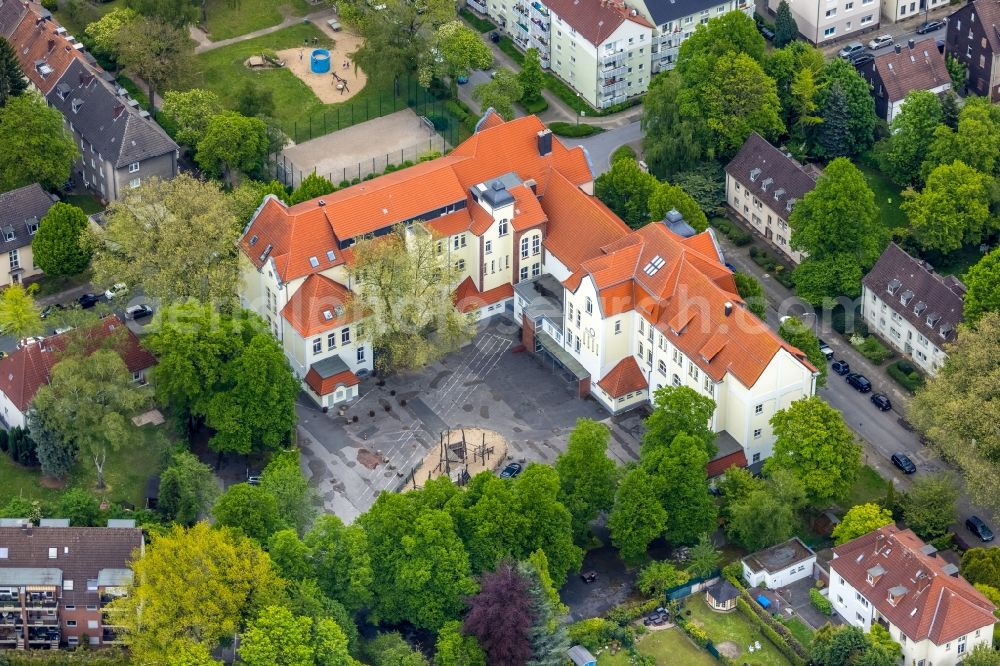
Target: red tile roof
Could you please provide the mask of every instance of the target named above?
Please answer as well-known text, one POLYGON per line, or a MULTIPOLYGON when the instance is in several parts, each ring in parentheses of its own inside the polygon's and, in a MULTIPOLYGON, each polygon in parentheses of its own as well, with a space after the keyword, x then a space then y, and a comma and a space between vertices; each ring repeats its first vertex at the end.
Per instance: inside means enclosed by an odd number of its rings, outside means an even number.
POLYGON ((744 450, 741 448, 739 450, 711 461, 706 465, 706 470, 708 478, 713 478, 721 475, 734 466, 744 468, 748 465, 744 450))
MULTIPOLYGON (((80 335, 80 330, 48 337, 39 343, 31 343, 0 360, 0 390, 21 412, 25 412, 41 386, 48 382, 52 368, 62 357, 60 353, 66 348, 71 336, 80 335)), ((87 354, 96 351, 101 343, 116 333, 125 336, 117 350, 131 373, 151 368, 157 362, 154 356, 141 345, 135 334, 125 326, 117 316, 109 315, 86 331, 88 343, 87 354)))
POLYGON ((348 324, 360 318, 359 313, 353 305, 351 292, 344 286, 321 274, 314 274, 309 276, 290 298, 283 309, 282 314, 292 327, 296 329, 302 337, 307 338, 325 331, 348 324))
POLYGON ((70 64, 76 59, 84 60, 83 56, 65 36, 56 32, 61 27, 52 20, 41 18, 29 5, 29 9, 9 39, 15 51, 23 71, 28 78, 43 94, 47 94, 56 84, 66 71, 70 64), (43 76, 41 69, 44 67, 51 71, 43 76))
POLYGON ((305 378, 306 383, 310 386, 317 395, 324 396, 334 392, 338 386, 342 386, 349 387, 357 385, 361 382, 354 372, 347 370, 328 377, 321 377, 319 372, 314 368, 310 368, 305 378))
POLYGON ((248 230, 240 240, 240 247, 253 264, 259 269, 272 260, 278 276, 283 283, 345 263, 344 258, 321 206, 296 212, 275 197, 269 195, 261 206, 248 230), (331 251, 334 259, 328 258, 331 251))
POLYGON ((469 230, 472 223, 472 219, 469 208, 465 208, 427 221, 427 227, 440 236, 452 236, 469 230))
POLYGON ((632 15, 629 7, 614 0, 546 0, 547 6, 559 17, 595 46, 601 46, 627 20, 646 27, 654 27, 640 14, 632 15))
POLYGON ((991 627, 996 621, 994 604, 962 577, 949 575, 942 570, 947 562, 935 554, 924 553, 925 543, 910 530, 901 530, 894 525, 888 525, 834 548, 834 558, 830 563, 831 568, 866 598, 887 619, 902 630, 910 640, 919 641, 928 638, 939 646, 983 627, 991 627), (894 588, 894 593, 906 588, 893 604, 889 602, 889 591, 894 588), (873 578, 874 584, 868 583, 869 571, 877 566, 882 572, 873 578))
POLYGON ((543 245, 571 271, 578 270, 582 262, 599 254, 599 248, 623 237, 630 232, 628 227, 600 201, 586 194, 559 172, 552 172, 540 203, 548 219, 547 230, 543 245))
POLYGON ((522 231, 540 225, 546 221, 546 215, 535 193, 523 184, 509 189, 510 194, 515 198, 515 210, 512 225, 516 231, 522 231))
POLYGON ((634 357, 629 355, 620 362, 598 382, 598 386, 615 399, 630 393, 648 389, 648 384, 634 357))
POLYGON ((480 292, 470 275, 456 289, 453 296, 456 306, 461 312, 466 313, 513 297, 513 288, 511 284, 507 283, 484 292, 480 292))
POLYGON ((888 101, 895 102, 904 99, 909 92, 915 90, 931 90, 952 82, 945 63, 944 55, 939 52, 933 37, 914 44, 912 49, 907 45, 901 45, 899 54, 893 48, 876 57, 870 66, 879 72, 888 101))

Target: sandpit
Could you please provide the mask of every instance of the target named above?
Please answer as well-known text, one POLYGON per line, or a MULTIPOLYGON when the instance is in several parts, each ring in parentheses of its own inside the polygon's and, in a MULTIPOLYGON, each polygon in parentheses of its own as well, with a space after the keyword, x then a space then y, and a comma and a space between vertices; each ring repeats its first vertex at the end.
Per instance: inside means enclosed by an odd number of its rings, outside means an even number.
POLYGON ((506 460, 508 448, 505 438, 495 431, 476 428, 452 429, 440 437, 438 445, 430 451, 408 481, 406 489, 418 488, 431 479, 446 475, 459 484, 485 470, 491 471, 506 460))
POLYGON ((308 46, 282 50, 277 52, 278 57, 285 62, 285 67, 309 86, 320 100, 326 104, 340 103, 349 100, 363 89, 367 82, 367 75, 354 63, 353 54, 361 45, 363 40, 357 36, 345 31, 336 33, 334 46, 329 47, 330 55, 329 61, 330 71, 322 74, 314 73, 311 66, 311 57, 314 47, 308 46), (349 67, 344 68, 345 61, 349 67), (338 81, 335 75, 343 81, 338 81))

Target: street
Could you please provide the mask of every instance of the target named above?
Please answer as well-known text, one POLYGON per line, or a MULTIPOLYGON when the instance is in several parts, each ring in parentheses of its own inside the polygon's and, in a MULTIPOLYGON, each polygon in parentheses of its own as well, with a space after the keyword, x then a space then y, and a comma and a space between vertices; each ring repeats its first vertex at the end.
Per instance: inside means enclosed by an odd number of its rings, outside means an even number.
POLYGON ((561 142, 568 147, 583 146, 589 155, 595 178, 610 169, 611 154, 619 147, 629 143, 641 156, 641 142, 643 138, 640 121, 636 121, 624 126, 613 129, 585 138, 560 138, 561 142))

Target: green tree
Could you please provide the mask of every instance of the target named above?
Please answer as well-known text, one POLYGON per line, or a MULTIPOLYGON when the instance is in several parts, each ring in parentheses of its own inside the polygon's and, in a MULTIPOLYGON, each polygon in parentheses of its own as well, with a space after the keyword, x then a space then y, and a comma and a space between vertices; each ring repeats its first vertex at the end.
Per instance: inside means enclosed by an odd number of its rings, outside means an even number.
POLYGON ((780 322, 779 335, 787 342, 805 353, 810 362, 818 371, 817 386, 825 386, 827 377, 827 360, 824 354, 820 351, 819 340, 813 330, 806 326, 797 317, 789 317, 780 322))
POLYGON ((288 580, 303 580, 308 578, 315 582, 315 573, 310 558, 310 550, 299 537, 294 529, 283 529, 272 534, 267 545, 267 551, 282 577, 288 580))
POLYGON ((966 666, 1000 666, 1000 652, 998 652, 989 644, 982 643, 976 645, 972 651, 965 658, 962 663, 966 666))
POLYGON ((804 67, 795 74, 790 86, 791 105, 794 116, 793 134, 797 140, 803 140, 812 129, 823 122, 823 117, 819 115, 819 106, 817 101, 819 90, 814 71, 808 67, 804 67))
POLYGON ((599 176, 595 182, 595 195, 632 228, 638 228, 646 224, 650 218, 649 203, 658 187, 656 178, 639 167, 638 162, 632 159, 621 159, 614 162, 609 170, 599 176))
MULTIPOLYGON (((34 455, 38 460, 44 475, 59 479, 65 479, 73 469, 77 460, 77 446, 75 440, 65 437, 49 423, 49 417, 32 407, 27 414, 27 423, 31 435, 30 440, 35 442, 34 455)), ((31 463, 30 446, 27 452, 29 460, 22 460, 17 440, 12 440, 8 445, 11 458, 22 464, 31 463)), ((9 435, 15 434, 13 429, 9 435)))
POLYGON ((456 78, 461 75, 467 75, 473 70, 486 70, 493 64, 493 52, 480 37, 478 32, 468 27, 458 20, 452 20, 438 27, 432 40, 433 47, 421 55, 422 59, 418 67, 418 80, 423 87, 430 87, 433 78, 451 77, 453 89, 457 88, 456 78))
POLYGON ((819 666, 891 666, 898 662, 898 658, 885 649, 883 645, 874 643, 860 628, 844 625, 834 628, 828 624, 816 632, 810 647, 810 655, 813 662, 819 666))
POLYGON ((104 284, 123 282, 133 288, 140 286, 148 297, 174 303, 193 298, 207 304, 233 304, 240 281, 237 244, 240 228, 229 201, 216 182, 196 180, 185 173, 167 181, 152 178, 143 181, 140 187, 128 190, 106 210, 107 225, 97 239, 97 245, 93 262, 95 283, 104 284))
POLYGON ((965 320, 969 325, 975 325, 985 312, 1000 311, 1000 253, 991 251, 970 268, 964 277, 964 281, 968 289, 965 295, 963 312, 965 320))
POLYGON ((7 287, 0 295, 0 331, 4 334, 19 338, 43 332, 44 328, 41 318, 41 312, 36 304, 32 295, 34 290, 30 287, 26 290, 22 284, 14 284, 7 287))
POLYGON ((270 194, 284 203, 288 203, 289 195, 288 189, 276 179, 266 182, 244 179, 240 184, 229 192, 229 198, 235 214, 241 228, 247 224, 254 213, 263 202, 266 196, 270 194))
POLYGON ((387 632, 378 634, 376 638, 368 642, 364 647, 363 655, 365 662, 374 666, 427 666, 428 662, 421 652, 413 647, 397 632, 387 632))
POLYGON ((88 266, 92 255, 91 248, 81 242, 84 233, 88 226, 88 218, 82 210, 75 206, 59 202, 53 205, 41 221, 38 229, 31 242, 34 263, 47 274, 53 276, 68 276, 78 274, 88 266))
POLYGON ((215 175, 221 175, 227 184, 234 184, 234 171, 252 173, 263 165, 268 149, 267 127, 263 121, 258 118, 246 117, 235 111, 227 111, 214 116, 209 122, 202 140, 198 143, 195 159, 203 169, 215 175))
POLYGON ((531 465, 515 480, 514 489, 518 507, 525 523, 519 542, 519 549, 515 554, 521 560, 540 548, 547 557, 549 574, 557 587, 561 587, 565 582, 570 571, 578 571, 583 558, 583 551, 573 542, 573 515, 558 499, 561 491, 559 475, 554 468, 543 465, 531 465))
POLYGON ((721 554, 708 533, 703 533, 699 538, 698 542, 691 548, 689 553, 690 557, 688 562, 687 569, 691 574, 697 577, 703 577, 707 576, 717 569, 722 558, 721 554))
POLYGON ((518 573, 525 581, 533 619, 532 625, 528 631, 528 638, 532 648, 533 658, 529 663, 533 666, 565 666, 566 652, 570 647, 569 638, 565 626, 560 620, 559 616, 565 614, 566 610, 558 600, 558 594, 554 603, 551 597, 551 580, 547 586, 542 578, 542 574, 532 562, 519 562, 518 573))
POLYGON ((218 524, 237 529, 263 546, 267 543, 271 535, 283 526, 282 517, 279 515, 274 497, 258 486, 253 486, 245 483, 231 485, 219 498, 212 510, 212 514, 218 524))
POLYGON ((775 81, 766 75, 758 60, 744 53, 739 53, 730 57, 718 59, 708 79, 698 88, 699 107, 713 136, 713 143, 719 156, 733 156, 751 133, 755 132, 772 141, 785 132, 779 113, 780 107, 775 81))
POLYGON ((962 90, 965 86, 968 79, 968 69, 967 65, 948 53, 945 57, 945 63, 952 83, 952 87, 956 90, 962 90))
POLYGON ((762 285, 756 278, 751 275, 740 272, 733 273, 733 278, 740 296, 746 304, 748 309, 761 320, 765 320, 767 302, 762 285))
POLYGON ((171 662, 172 666, 216 666, 222 663, 211 656, 211 651, 201 643, 196 643, 189 641, 178 641, 171 652, 171 662))
POLYGON ((307 616, 295 616, 288 608, 281 606, 270 606, 263 609, 242 634, 239 652, 242 661, 250 666, 305 666, 322 665, 337 666, 351 664, 352 660, 348 653, 346 635, 334 621, 329 619, 317 620, 307 616))
POLYGON ((727 535, 746 549, 752 552, 783 542, 792 536, 798 523, 793 507, 779 499, 765 487, 761 486, 743 497, 729 501, 727 509, 729 520, 726 526, 727 535))
POLYGON ((438 634, 435 649, 434 666, 486 666, 486 656, 475 637, 464 635, 461 630, 461 622, 457 620, 446 622, 438 634))
POLYGON ((941 98, 942 122, 952 130, 957 129, 959 119, 960 111, 958 103, 958 98, 953 90, 948 90, 941 98))
POLYGON ((773 43, 776 48, 781 48, 798 38, 798 27, 796 22, 792 15, 787 0, 783 0, 779 3, 775 18, 773 43))
POLYGON ((212 119, 223 111, 223 106, 217 94, 209 90, 195 88, 185 91, 170 90, 164 93, 161 113, 168 118, 177 126, 176 139, 179 143, 192 147, 197 146, 204 137, 212 119))
POLYGON ((710 162, 697 165, 685 171, 679 172, 673 176, 674 183, 693 198, 706 216, 715 215, 726 202, 725 183, 725 177, 721 165, 715 162, 710 162))
POLYGON ((189 529, 179 526, 152 534, 143 557, 131 562, 135 580, 129 587, 129 594, 113 602, 112 607, 121 613, 115 616, 124 629, 123 637, 133 659, 141 663, 168 663, 176 649, 186 643, 198 643, 211 650, 224 638, 230 638, 244 627, 260 610, 283 600, 284 585, 267 556, 256 543, 226 528, 214 529, 203 521, 189 529))
POLYGON ((526 50, 521 68, 518 74, 518 79, 521 85, 523 93, 521 98, 527 101, 533 101, 539 99, 545 82, 544 75, 538 50, 534 48, 530 48, 526 50))
POLYGON ((566 451, 560 454, 555 463, 560 482, 559 498, 573 517, 573 532, 577 543, 581 543, 589 532, 589 524, 600 512, 610 510, 613 504, 617 471, 615 462, 607 457, 607 447, 611 432, 604 424, 588 419, 579 419, 570 435, 566 451))
POLYGON ((336 189, 332 182, 323 176, 314 173, 305 177, 291 195, 287 204, 292 205, 304 202, 331 193, 336 189))
POLYGON ((714 457, 715 449, 714 443, 715 434, 708 425, 715 410, 715 402, 687 387, 668 386, 654 391, 652 412, 645 422, 646 430, 643 436, 641 458, 645 459, 651 451, 661 447, 670 447, 678 435, 685 434, 697 438, 708 455, 714 457))
POLYGON ((940 125, 934 131, 921 168, 921 175, 924 180, 928 179, 931 172, 941 165, 950 164, 957 160, 986 175, 995 176, 1000 168, 1000 109, 996 108, 985 99, 971 97, 959 113, 957 128, 953 131, 948 125, 940 125))
POLYGON ((151 18, 177 28, 184 28, 197 19, 197 13, 196 4, 204 3, 193 3, 188 0, 128 0, 126 6, 142 16, 151 18))
POLYGON ((193 43, 186 29, 172 25, 159 19, 143 15, 130 22, 127 30, 119 30, 116 51, 119 63, 146 82, 151 103, 155 98, 156 91, 168 88, 180 88, 193 71, 193 43))
POLYGON ((844 516, 842 520, 834 529, 832 534, 838 546, 894 522, 892 512, 874 503, 866 503, 853 506, 844 516))
POLYGON ((121 7, 104 14, 101 18, 88 24, 85 29, 85 33, 90 39, 93 45, 93 49, 96 53, 112 60, 117 60, 119 54, 118 50, 121 39, 121 30, 126 29, 131 29, 133 23, 139 18, 139 14, 134 10, 126 7, 121 7))
POLYGON ((236 92, 235 111, 248 118, 258 118, 272 116, 274 112, 274 101, 272 91, 268 88, 260 87, 252 81, 245 81, 236 92))
POLYGON ((514 118, 514 103, 519 101, 523 96, 523 89, 517 75, 509 69, 497 69, 490 82, 478 85, 473 91, 473 97, 480 105, 483 113, 487 108, 491 108, 505 120, 510 120, 514 118))
POLYGON ((681 93, 687 89, 678 71, 670 70, 653 78, 644 99, 641 126, 643 133, 643 153, 652 173, 661 178, 673 177, 677 173, 715 157, 714 149, 709 145, 707 128, 703 117, 689 112, 681 106, 681 93))
POLYGON ((1000 590, 1000 550, 984 548, 971 548, 962 554, 961 565, 961 575, 971 583, 978 585, 983 584, 1000 590))
POLYGON ((826 64, 820 78, 821 89, 817 101, 824 122, 816 126, 822 137, 827 130, 827 125, 832 119, 828 112, 842 113, 841 109, 828 106, 827 101, 838 87, 846 99, 847 133, 845 144, 834 144, 831 139, 820 140, 821 154, 829 158, 840 156, 854 156, 871 147, 875 137, 876 118, 874 102, 868 84, 853 66, 844 59, 837 58, 826 64))
POLYGON ((766 43, 752 18, 741 12, 728 12, 720 16, 709 19, 707 23, 698 25, 693 34, 682 42, 678 56, 676 68, 685 82, 693 86, 707 80, 719 60, 731 59, 735 54, 745 54, 758 63, 763 63, 766 43))
POLYGON ((73 527, 93 527, 98 525, 101 514, 100 502, 97 497, 87 490, 80 488, 71 488, 60 497, 56 506, 56 514, 61 518, 68 518, 73 527))
POLYGON ((327 596, 343 605, 348 611, 355 613, 371 604, 373 579, 374 575, 367 533, 359 525, 345 526, 337 516, 325 514, 318 518, 312 528, 304 537, 304 543, 308 550, 308 558, 313 568, 320 587, 327 596))
POLYGON ((185 525, 192 525, 209 510, 220 493, 219 484, 211 469, 190 452, 181 450, 172 454, 170 462, 161 475, 158 502, 158 507, 171 521, 185 525))
POLYGON ((368 313, 365 322, 364 338, 371 342, 375 351, 376 367, 385 372, 419 368, 453 350, 469 339, 474 331, 474 323, 469 316, 456 310, 451 293, 461 276, 445 254, 437 252, 437 242, 423 225, 414 225, 409 231, 399 225, 391 235, 382 236, 377 240, 364 238, 354 245, 355 261, 348 269, 349 276, 361 289, 355 294, 356 306, 368 313))
MULTIPOLYGON (((776 48, 766 55, 763 62, 766 73, 775 80, 779 99, 781 103, 783 118, 790 130, 794 130, 799 123, 797 113, 801 114, 801 110, 796 109, 804 103, 808 103, 810 113, 815 114, 817 107, 818 86, 817 79, 825 64, 825 57, 821 51, 803 41, 794 41, 782 48, 776 48), (797 78, 803 78, 805 70, 809 70, 812 89, 808 91, 807 97, 798 97, 792 91, 797 78)), ((804 140, 804 136, 795 136, 795 140, 800 142, 804 140)))
MULTIPOLYGON (((359 643, 359 633, 352 615, 339 603, 324 595, 313 577, 290 581, 288 588, 288 594, 289 598, 287 606, 294 614, 310 616, 315 621, 326 619, 333 619, 347 637, 348 647, 352 654, 358 651, 359 643)), ((294 532, 285 530, 294 537, 294 532)))
POLYGON ((946 534, 951 524, 955 521, 957 500, 959 495, 958 479, 952 473, 940 473, 931 475, 921 475, 911 485, 902 500, 903 512, 906 523, 917 535, 926 540, 931 540, 946 534))
POLYGON ((861 467, 861 447, 855 442, 853 432, 845 425, 842 414, 816 396, 793 402, 788 408, 778 411, 770 421, 776 438, 773 455, 764 464, 766 474, 786 469, 801 481, 811 506, 822 507, 846 493, 861 467))
POLYGON ((928 175, 926 187, 919 193, 909 190, 904 192, 901 208, 908 216, 913 234, 922 247, 946 254, 961 248, 963 244, 974 244, 979 242, 987 231, 993 226, 989 210, 990 178, 958 160, 937 167, 928 175))
POLYGON ((261 476, 260 487, 275 498, 278 514, 301 535, 309 528, 317 514, 318 493, 309 485, 301 470, 298 449, 294 449, 277 454, 265 468, 261 476))
POLYGON ((150 395, 148 390, 136 384, 118 352, 108 349, 101 349, 86 357, 68 356, 53 366, 49 383, 41 387, 35 397, 33 406, 49 426, 65 440, 72 441, 80 451, 89 455, 96 467, 98 488, 104 489, 104 468, 109 454, 115 454, 125 447, 136 442, 136 428, 130 419, 149 402, 150 395))
POLYGON ((28 83, 21 68, 14 49, 10 42, 4 37, 0 36, 0 108, 4 107, 9 100, 22 94, 28 89, 28 83))
POLYGON ((649 472, 660 498, 660 504, 668 511, 664 537, 673 544, 692 544, 705 532, 713 530, 716 526, 717 508, 712 498, 707 491, 708 485, 706 467, 710 459, 701 439, 695 436, 680 432, 668 446, 660 446, 644 451, 640 464, 649 472))
POLYGON ((684 584, 691 578, 689 573, 676 567, 670 561, 652 561, 640 570, 635 583, 636 588, 644 595, 651 598, 661 596, 665 590, 684 584))
POLYGON ((896 182, 902 185, 914 185, 922 182, 920 175, 921 166, 928 152, 928 138, 943 121, 942 105, 938 95, 928 90, 913 90, 908 93, 901 110, 894 118, 890 126, 891 135, 880 144, 879 161, 882 170, 896 182))
POLYGON ((668 517, 667 512, 660 503, 652 480, 649 475, 642 467, 632 469, 626 474, 619 486, 608 522, 613 545, 618 549, 623 560, 634 563, 642 560, 650 543, 664 532, 668 517))
MULTIPOLYGON (((868 634, 868 640, 873 649, 878 655, 875 659, 882 660, 886 654, 890 657, 889 664, 897 664, 902 657, 902 649, 901 645, 893 640, 888 630, 880 624, 873 622, 868 634)), ((868 658, 865 663, 872 663, 872 658, 868 658)))
POLYGON ((822 94, 822 107, 817 107, 819 111, 818 122, 813 125, 815 134, 816 152, 825 157, 832 158, 843 157, 849 154, 850 146, 850 109, 848 99, 840 81, 834 81, 822 94))
POLYGON ((698 203, 683 189, 677 185, 673 185, 664 182, 657 185, 650 195, 648 204, 650 217, 655 220, 662 220, 672 210, 679 211, 686 222, 699 232, 705 231, 708 226, 708 220, 698 203))
POLYGON ((4 147, 0 154, 0 190, 4 192, 37 182, 47 189, 56 189, 68 181, 72 166, 79 154, 75 143, 64 127, 64 119, 57 109, 49 107, 41 96, 33 92, 19 95, 8 100, 0 109, 0 144, 4 147))

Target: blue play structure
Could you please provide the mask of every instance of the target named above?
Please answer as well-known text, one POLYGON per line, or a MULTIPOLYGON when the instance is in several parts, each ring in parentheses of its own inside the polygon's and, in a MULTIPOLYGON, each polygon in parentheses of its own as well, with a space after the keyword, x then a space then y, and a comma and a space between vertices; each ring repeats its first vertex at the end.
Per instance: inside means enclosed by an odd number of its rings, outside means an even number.
POLYGON ((323 48, 317 48, 312 51, 310 56, 311 72, 318 74, 323 74, 330 71, 330 50, 323 48))
POLYGON ((757 597, 758 602, 762 608, 767 609, 771 604, 770 600, 762 594, 757 597))

